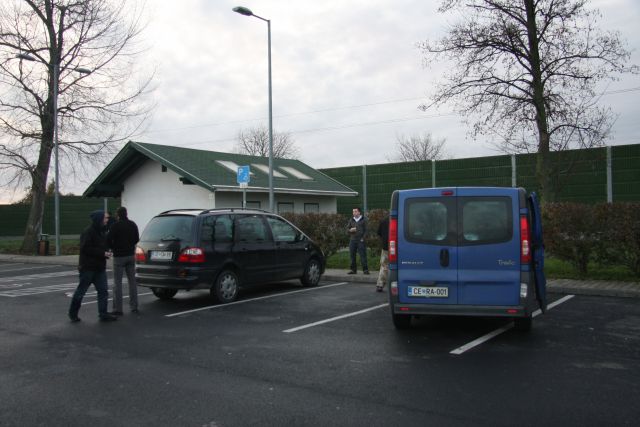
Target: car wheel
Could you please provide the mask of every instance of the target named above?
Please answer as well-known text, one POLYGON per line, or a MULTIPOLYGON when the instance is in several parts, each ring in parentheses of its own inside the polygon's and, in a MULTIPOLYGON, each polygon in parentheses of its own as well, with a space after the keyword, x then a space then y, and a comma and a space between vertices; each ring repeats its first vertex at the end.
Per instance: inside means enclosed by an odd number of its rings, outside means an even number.
POLYGON ((159 288, 152 288, 152 291, 154 295, 158 298, 162 300, 167 300, 171 299, 177 294, 177 290, 175 289, 159 288))
POLYGON ((410 328, 411 324, 411 315, 393 314, 392 313, 392 317, 394 325, 396 329, 402 330, 410 328))
POLYGON ((530 331, 532 328, 532 318, 533 317, 529 316, 528 317, 520 318, 515 318, 514 321, 514 326, 517 331, 526 332, 530 331))
POLYGON ((224 304, 235 301, 237 297, 239 288, 239 279, 235 272, 228 270, 223 270, 218 276, 210 291, 211 296, 217 301, 224 304))
POLYGON ((313 287, 318 285, 320 280, 321 274, 321 267, 320 263, 317 259, 313 258, 309 260, 301 280, 302 285, 308 287, 313 287))

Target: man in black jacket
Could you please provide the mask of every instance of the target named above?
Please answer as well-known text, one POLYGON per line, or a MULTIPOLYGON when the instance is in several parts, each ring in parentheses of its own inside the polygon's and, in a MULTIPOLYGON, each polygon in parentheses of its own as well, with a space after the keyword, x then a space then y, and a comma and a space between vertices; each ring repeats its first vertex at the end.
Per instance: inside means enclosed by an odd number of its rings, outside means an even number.
POLYGON ((78 314, 83 298, 92 283, 96 289, 98 300, 98 313, 101 321, 112 321, 118 319, 108 313, 108 290, 106 270, 106 260, 112 256, 108 251, 104 231, 109 218, 102 210, 91 212, 90 216, 92 223, 82 233, 80 238, 79 273, 79 283, 73 295, 68 314, 71 321, 76 322, 80 321, 78 314))
POLYGON ((363 272, 366 276, 369 274, 367 258, 366 244, 365 239, 367 231, 367 222, 361 212, 360 208, 358 207, 352 209, 353 217, 348 221, 347 230, 350 236, 349 248, 351 261, 349 274, 356 274, 357 270, 356 254, 359 254, 362 266, 363 272))
POLYGON ((126 272, 129 290, 129 305, 132 313, 138 313, 138 302, 137 285, 135 279, 135 249, 136 245, 139 240, 139 233, 137 225, 129 219, 126 207, 119 207, 116 211, 117 221, 111 225, 107 238, 108 247, 113 251, 114 287, 113 310, 111 314, 118 315, 123 315, 123 304, 122 281, 123 272, 126 272))

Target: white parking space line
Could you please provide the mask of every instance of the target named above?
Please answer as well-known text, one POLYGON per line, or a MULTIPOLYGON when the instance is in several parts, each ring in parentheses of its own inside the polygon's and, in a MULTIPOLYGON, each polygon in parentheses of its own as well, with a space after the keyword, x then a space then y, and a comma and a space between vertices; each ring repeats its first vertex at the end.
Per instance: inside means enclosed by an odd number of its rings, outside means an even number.
MULTIPOLYGON (((59 278, 60 277, 79 275, 78 269, 73 269, 71 270, 56 272, 42 273, 36 274, 20 275, 0 278, 0 283, 12 283, 18 281, 31 281, 41 279, 59 278)), ((107 274, 113 271, 107 268, 106 272, 107 274)))
MULTIPOLYGON (((81 305, 87 305, 96 304, 98 300, 94 300, 92 301, 87 301, 82 303, 81 305)), ((153 293, 151 292, 146 292, 144 293, 140 293, 139 292, 138 297, 143 296, 150 295, 153 293)), ((91 294, 88 293, 84 295, 86 296, 97 296, 97 292, 92 292, 91 294)), ((126 299, 130 297, 127 295, 123 295, 123 299, 126 299)), ((112 301, 114 299, 109 297, 108 301, 112 301)), ((71 297, 74 295, 72 294, 69 296, 71 297)))
POLYGON ((256 301, 268 299, 295 294, 303 292, 306 292, 339 286, 348 284, 348 282, 341 282, 338 283, 320 286, 287 292, 284 292, 271 295, 244 300, 232 302, 233 303, 212 305, 190 310, 165 315, 165 317, 173 317, 205 310, 227 307, 234 305, 242 304, 256 301))
MULTIPOLYGON (((77 283, 69 283, 63 284, 52 285, 30 288, 9 290, 0 292, 0 296, 9 297, 13 298, 18 297, 34 295, 39 294, 56 292, 69 290, 70 289, 74 289, 77 285, 77 283)), ((13 284, 17 287, 23 285, 13 284)))
MULTIPOLYGON (((44 266, 32 266, 20 268, 10 269, 6 270, 2 269, 0 269, 0 273, 10 272, 27 270, 31 270, 48 268, 57 267, 53 265, 46 265, 44 266)), ((15 264, 18 265, 25 265, 23 264, 15 264)))
POLYGON ((301 330, 324 324, 339 320, 350 317, 356 316, 362 314, 388 306, 390 304, 386 303, 384 304, 378 305, 354 312, 345 314, 338 316, 304 325, 289 329, 281 331, 287 333, 292 333, 301 330))
MULTIPOLYGON (((451 351, 450 354, 459 355, 477 346, 514 327, 513 321, 506 325, 491 332, 481 337, 466 344, 451 351)), ((573 298, 576 295, 568 295, 555 301, 547 306, 547 311, 573 298)), ((534 318, 541 314, 541 310, 536 310, 532 315, 534 318)))
POLYGON ((70 271, 55 272, 35 274, 23 275, 7 277, 0 278, 0 283, 6 283, 18 281, 34 280, 41 279, 55 278, 75 275, 79 275, 77 270, 68 270, 70 271))

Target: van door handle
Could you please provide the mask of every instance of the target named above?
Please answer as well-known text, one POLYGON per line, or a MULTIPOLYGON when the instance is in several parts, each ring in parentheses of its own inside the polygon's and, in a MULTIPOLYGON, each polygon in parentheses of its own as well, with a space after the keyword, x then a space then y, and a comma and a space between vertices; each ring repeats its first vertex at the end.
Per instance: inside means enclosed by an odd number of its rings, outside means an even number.
POLYGON ((448 249, 444 248, 446 249, 441 249, 440 254, 440 265, 443 267, 448 267, 449 265, 449 253, 448 249))

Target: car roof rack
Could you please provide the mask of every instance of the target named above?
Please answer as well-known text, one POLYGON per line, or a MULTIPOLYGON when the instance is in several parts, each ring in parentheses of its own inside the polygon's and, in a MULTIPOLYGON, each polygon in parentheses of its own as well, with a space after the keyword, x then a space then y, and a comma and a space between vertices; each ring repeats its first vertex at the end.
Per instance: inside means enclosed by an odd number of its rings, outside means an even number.
POLYGON ((231 207, 226 207, 222 208, 218 208, 206 209, 203 213, 213 212, 220 211, 229 211, 234 212, 239 211, 250 211, 256 212, 270 213, 271 212, 262 209, 256 208, 231 207))
POLYGON ((206 209, 202 208, 182 208, 180 209, 173 209, 161 212, 159 215, 175 212, 194 211, 206 211, 206 209))

